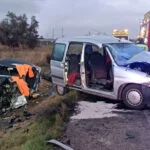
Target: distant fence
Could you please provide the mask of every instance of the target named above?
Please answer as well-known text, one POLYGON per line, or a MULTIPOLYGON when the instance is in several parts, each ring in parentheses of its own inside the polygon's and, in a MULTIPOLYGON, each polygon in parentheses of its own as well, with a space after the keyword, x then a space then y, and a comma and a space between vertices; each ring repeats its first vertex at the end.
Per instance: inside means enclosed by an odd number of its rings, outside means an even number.
POLYGON ((39 46, 47 46, 54 45, 52 44, 56 41, 53 39, 39 39, 39 46))

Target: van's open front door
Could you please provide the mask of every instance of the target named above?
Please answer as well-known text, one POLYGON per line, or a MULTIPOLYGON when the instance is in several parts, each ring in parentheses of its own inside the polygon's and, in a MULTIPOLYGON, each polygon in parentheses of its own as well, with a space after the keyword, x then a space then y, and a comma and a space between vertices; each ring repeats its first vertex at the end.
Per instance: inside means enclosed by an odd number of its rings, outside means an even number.
POLYGON ((52 80, 53 84, 58 85, 64 86, 66 85, 65 76, 65 62, 64 57, 67 46, 67 44, 57 43, 55 43, 53 50, 50 64, 51 68, 51 72, 52 80))

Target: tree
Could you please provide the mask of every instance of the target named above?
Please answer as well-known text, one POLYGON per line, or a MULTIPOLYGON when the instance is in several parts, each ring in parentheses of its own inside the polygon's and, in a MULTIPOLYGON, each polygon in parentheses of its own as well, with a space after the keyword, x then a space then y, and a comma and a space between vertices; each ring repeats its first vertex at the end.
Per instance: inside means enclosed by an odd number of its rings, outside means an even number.
POLYGON ((34 15, 31 19, 31 24, 28 24, 28 20, 25 14, 18 16, 14 15, 16 14, 12 12, 8 12, 5 19, 3 19, 0 23, 0 40, 1 44, 8 45, 10 47, 19 47, 20 45, 24 46, 25 45, 30 46, 28 47, 33 48, 37 45, 38 41, 38 31, 37 31, 39 24, 34 15))
POLYGON ((10 26, 9 28, 8 20, 6 19, 1 22, 0 23, 0 40, 2 44, 7 45, 8 44, 8 40, 10 31, 10 26))
POLYGON ((32 16, 31 19, 31 23, 28 29, 27 36, 27 45, 29 45, 29 47, 33 48, 37 45, 38 41, 38 37, 39 37, 37 29, 38 27, 38 22, 35 17, 36 16, 32 16))

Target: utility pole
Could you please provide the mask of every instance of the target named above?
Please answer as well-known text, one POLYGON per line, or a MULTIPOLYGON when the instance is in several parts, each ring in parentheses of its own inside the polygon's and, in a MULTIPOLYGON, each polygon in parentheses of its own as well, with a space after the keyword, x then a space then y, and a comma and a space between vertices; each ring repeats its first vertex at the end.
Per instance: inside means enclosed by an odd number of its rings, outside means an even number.
POLYGON ((54 32, 54 26, 52 29, 52 38, 54 39, 55 34, 54 36, 55 33, 54 32))
POLYGON ((88 33, 88 36, 92 35, 91 34, 90 30, 88 33))
POLYGON ((61 36, 64 37, 64 28, 62 26, 61 32, 61 36))

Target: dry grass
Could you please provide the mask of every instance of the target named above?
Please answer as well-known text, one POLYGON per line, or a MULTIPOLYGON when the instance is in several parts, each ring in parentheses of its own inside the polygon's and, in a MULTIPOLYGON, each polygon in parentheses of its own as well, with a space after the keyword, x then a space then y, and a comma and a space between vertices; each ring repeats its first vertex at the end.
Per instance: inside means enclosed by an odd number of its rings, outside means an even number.
POLYGON ((8 47, 4 47, 0 46, 0 59, 11 58, 15 58, 21 60, 23 60, 27 62, 33 63, 33 64, 41 66, 49 64, 47 62, 47 56, 51 54, 52 50, 52 46, 46 47, 39 47, 32 50, 33 49, 9 49, 8 47))
MULTIPOLYGON (((46 98, 40 101, 39 99, 39 103, 36 107, 37 108, 32 107, 29 111, 32 113, 35 113, 37 117, 35 117, 31 120, 25 121, 21 124, 19 128, 17 127, 13 127, 12 130, 9 130, 6 135, 0 136, 0 150, 47 150, 45 149, 53 150, 53 147, 51 145, 47 145, 45 141, 47 140, 54 139, 52 138, 57 139, 62 135, 64 129, 63 124, 64 126, 64 121, 67 121, 69 112, 74 109, 76 98, 77 100, 76 93, 70 92, 69 94, 64 97, 54 96, 46 98)), ((52 53, 51 52, 52 47, 47 47, 37 48, 33 50, 25 49, 24 50, 18 49, 14 50, 2 47, 0 47, 0 59, 9 58, 15 58, 29 62, 38 65, 43 66, 48 65, 46 56, 52 53)), ((43 90, 45 91, 45 89, 43 86, 43 90)), ((44 82, 43 85, 45 85, 44 82)))

